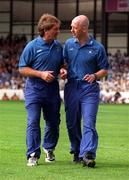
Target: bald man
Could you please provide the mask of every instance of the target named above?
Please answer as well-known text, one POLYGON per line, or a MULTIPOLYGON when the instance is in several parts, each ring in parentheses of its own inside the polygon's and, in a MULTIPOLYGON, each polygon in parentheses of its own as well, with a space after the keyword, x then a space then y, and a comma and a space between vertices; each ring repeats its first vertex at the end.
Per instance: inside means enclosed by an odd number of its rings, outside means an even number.
MULTIPOLYGON (((67 65, 67 77, 68 81, 65 87, 64 96, 65 101, 66 121, 68 132, 69 137, 71 145, 70 153, 74 155, 72 160, 76 163, 82 160, 84 166, 92 167, 96 166, 95 165, 96 152, 98 144, 98 134, 96 128, 96 119, 99 103, 99 91, 100 93, 99 85, 97 81, 107 75, 108 71, 108 63, 106 53, 103 45, 96 41, 93 37, 89 35, 88 29, 89 25, 89 21, 87 17, 83 15, 79 15, 72 20, 71 27, 71 32, 73 37, 69 39, 65 42, 64 49, 64 54, 65 62, 67 65), (83 132, 82 134, 81 127, 81 118, 83 121, 83 132)), ((65 70, 62 70, 62 76, 65 80, 66 75, 65 70)))

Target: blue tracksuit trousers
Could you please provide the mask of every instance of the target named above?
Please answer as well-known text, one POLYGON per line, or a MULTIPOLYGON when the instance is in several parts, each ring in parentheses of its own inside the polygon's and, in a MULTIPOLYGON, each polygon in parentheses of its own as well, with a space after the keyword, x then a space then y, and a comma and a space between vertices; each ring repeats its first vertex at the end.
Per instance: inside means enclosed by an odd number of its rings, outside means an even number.
POLYGON ((91 83, 92 84, 85 82, 87 81, 73 80, 69 80, 65 87, 64 96, 65 101, 66 121, 68 132, 69 137, 71 144, 71 153, 79 153, 79 156, 82 157, 88 152, 91 152, 94 158, 96 157, 96 152, 98 144, 98 135, 96 129, 96 117, 98 109, 99 101, 99 86, 97 82, 91 83), (81 128, 81 117, 83 120, 82 130, 81 128))
POLYGON ((37 78, 28 78, 26 85, 25 92, 25 100, 28 119, 27 124, 26 140, 27 146, 27 158, 29 158, 30 154, 34 152, 35 152, 37 157, 39 158, 40 157, 41 149, 40 151, 41 135, 40 125, 41 111, 42 111, 45 122, 44 134, 43 145, 42 145, 45 149, 50 150, 54 149, 56 146, 58 141, 59 135, 60 114, 60 105, 59 86, 57 81, 55 81, 51 83, 47 83, 37 78))

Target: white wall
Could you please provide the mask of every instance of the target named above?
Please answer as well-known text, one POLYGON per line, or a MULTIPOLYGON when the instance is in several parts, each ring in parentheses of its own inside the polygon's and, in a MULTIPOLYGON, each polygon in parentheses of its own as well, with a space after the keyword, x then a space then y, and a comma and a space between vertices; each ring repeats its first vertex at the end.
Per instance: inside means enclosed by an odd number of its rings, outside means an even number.
POLYGON ((6 89, 0 89, 0 100, 1 100, 5 92, 9 98, 10 99, 16 92, 16 95, 21 99, 19 100, 24 100, 24 94, 22 89, 18 90, 6 89))

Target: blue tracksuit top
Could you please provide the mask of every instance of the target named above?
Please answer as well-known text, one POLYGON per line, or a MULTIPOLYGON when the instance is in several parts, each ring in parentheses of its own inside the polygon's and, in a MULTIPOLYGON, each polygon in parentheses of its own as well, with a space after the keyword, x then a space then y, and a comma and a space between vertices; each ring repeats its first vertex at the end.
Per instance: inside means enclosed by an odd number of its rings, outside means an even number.
POLYGON ((69 39, 65 42, 64 49, 64 54, 65 62, 67 63, 68 67, 68 79, 75 79, 82 80, 85 75, 94 73, 102 69, 108 69, 108 63, 106 53, 104 48, 102 44, 98 42, 94 39, 91 36, 87 43, 81 46, 78 42, 76 38, 73 38, 75 37, 69 39))
POLYGON ((54 74, 56 78, 59 73, 60 66, 63 64, 63 51, 61 43, 59 41, 55 40, 50 44, 46 43, 43 39, 42 37, 38 36, 38 37, 28 43, 24 49, 20 58, 19 64, 19 68, 27 67, 31 67, 33 69, 41 71, 54 71, 54 74))

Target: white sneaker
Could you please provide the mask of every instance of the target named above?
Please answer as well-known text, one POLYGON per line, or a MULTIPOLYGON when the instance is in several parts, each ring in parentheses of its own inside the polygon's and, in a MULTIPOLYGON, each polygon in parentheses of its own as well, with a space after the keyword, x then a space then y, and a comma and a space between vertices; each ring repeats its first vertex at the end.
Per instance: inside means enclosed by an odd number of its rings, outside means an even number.
POLYGON ((43 148, 44 151, 46 155, 45 160, 45 162, 51 162, 55 161, 55 156, 53 152, 53 150, 47 150, 43 148))
POLYGON ((38 158, 34 156, 35 154, 36 153, 32 153, 30 156, 29 160, 28 158, 27 166, 36 166, 38 163, 38 158))

